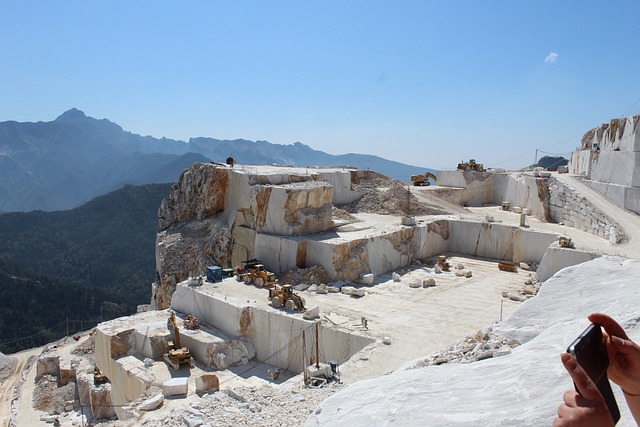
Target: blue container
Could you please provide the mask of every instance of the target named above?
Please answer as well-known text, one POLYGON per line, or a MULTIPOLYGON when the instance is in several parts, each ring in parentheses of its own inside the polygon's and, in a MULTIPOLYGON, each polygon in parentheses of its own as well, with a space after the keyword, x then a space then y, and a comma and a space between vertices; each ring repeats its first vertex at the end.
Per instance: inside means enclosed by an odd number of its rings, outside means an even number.
POLYGON ((207 268, 206 276, 208 282, 221 282, 223 278, 222 272, 222 268, 218 266, 210 266, 208 267, 207 268))

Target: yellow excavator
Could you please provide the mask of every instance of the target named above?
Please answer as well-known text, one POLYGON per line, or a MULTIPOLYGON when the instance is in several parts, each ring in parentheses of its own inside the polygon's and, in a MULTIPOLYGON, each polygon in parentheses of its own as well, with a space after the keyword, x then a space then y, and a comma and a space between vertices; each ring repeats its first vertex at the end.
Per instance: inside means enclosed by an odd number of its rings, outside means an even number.
POLYGON ((437 176, 429 172, 425 173, 421 175, 413 175, 411 176, 411 180, 414 186, 428 186, 430 185, 429 178, 433 179, 435 183, 437 176))
POLYGON ((164 360, 174 369, 177 370, 184 364, 191 366, 192 360, 189 348, 181 346, 179 328, 176 319, 175 312, 172 311, 167 323, 168 330, 172 333, 172 338, 168 343, 168 352, 163 355, 164 360))

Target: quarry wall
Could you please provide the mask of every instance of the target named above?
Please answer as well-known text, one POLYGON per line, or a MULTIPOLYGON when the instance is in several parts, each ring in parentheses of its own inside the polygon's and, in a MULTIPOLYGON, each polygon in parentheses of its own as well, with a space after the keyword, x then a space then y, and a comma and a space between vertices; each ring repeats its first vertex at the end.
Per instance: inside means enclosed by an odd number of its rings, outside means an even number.
POLYGON ((256 255, 270 268, 278 272, 287 271, 297 266, 302 268, 313 265, 319 265, 325 268, 332 280, 357 281, 362 273, 371 273, 378 275, 409 265, 411 260, 428 258, 444 253, 450 253, 518 262, 539 261, 550 243, 557 239, 555 234, 534 231, 514 226, 477 221, 445 220, 441 219, 424 222, 412 227, 400 227, 396 230, 364 238, 349 239, 330 236, 310 238, 291 238, 284 236, 262 235, 257 236, 256 255))
POLYGON ((632 187, 621 185, 605 183, 588 180, 584 180, 583 182, 604 196, 616 205, 634 212, 640 214, 640 187, 632 187))
POLYGON ((582 251, 574 249, 560 247, 558 243, 554 241, 546 250, 544 255, 541 260, 536 272, 536 277, 542 282, 546 281, 563 268, 583 263, 599 257, 600 255, 592 252, 582 251))
MULTIPOLYGON (((240 300, 220 294, 210 293, 204 288, 211 285, 207 283, 198 289, 192 288, 184 284, 178 284, 172 303, 171 308, 181 313, 192 313, 201 320, 221 330, 230 335, 240 337, 251 343, 255 349, 255 357, 259 361, 297 373, 303 371, 302 332, 305 331, 307 354, 311 354, 314 347, 314 322, 305 320, 286 311, 273 308, 261 309, 240 300)), ((342 363, 375 340, 344 330, 319 325, 319 333, 320 353, 332 360, 342 363)))
POLYGON ((584 176, 591 187, 607 197, 614 203, 624 208, 640 213, 640 203, 638 199, 640 191, 640 114, 631 117, 615 119, 597 128, 589 130, 582 138, 580 147, 572 153, 569 163, 569 172, 584 176))
MULTIPOLYGON (((111 399, 118 419, 127 419, 129 415, 127 405, 150 387, 153 383, 153 377, 144 366, 143 361, 131 354, 136 348, 135 330, 133 317, 123 317, 115 321, 100 323, 96 329, 95 340, 95 352, 96 366, 111 380, 111 399), (116 323, 121 332, 115 334, 111 331, 116 323), (128 322, 130 327, 122 326, 128 322)), ((137 350, 141 350, 139 345, 137 350)), ((147 357, 151 355, 143 354, 147 357)))
POLYGON ((439 171, 437 182, 438 186, 458 188, 458 191, 450 192, 445 197, 461 205, 480 206, 487 204, 501 205, 505 201, 510 202, 512 207, 520 207, 529 209, 531 214, 537 218, 543 220, 548 220, 548 185, 546 177, 537 177, 530 173, 518 173, 482 172, 454 170, 452 171, 439 171))
MULTIPOLYGON (((499 205, 504 201, 510 202, 512 208, 517 206, 529 209, 531 214, 542 220, 558 222, 609 240, 614 243, 622 242, 625 237, 621 228, 604 212, 594 206, 590 201, 562 182, 552 177, 535 177, 530 173, 510 174, 485 172, 482 185, 493 189, 491 199, 483 186, 481 191, 477 191, 479 183, 468 187, 461 194, 460 204, 468 203, 464 197, 472 195, 470 204, 481 205, 489 203, 499 205)), ((617 204, 636 209, 640 213, 640 188, 602 183, 591 181, 590 185, 602 193, 608 194, 612 201, 618 200, 617 204)), ((463 185, 471 175, 479 172, 456 171, 442 171, 438 177, 438 185, 463 185)))
POLYGON ((517 263, 534 261, 539 262, 542 258, 547 247, 557 238, 555 234, 531 231, 523 228, 492 223, 464 221, 451 221, 450 226, 450 234, 448 252, 485 258, 512 261, 517 263))

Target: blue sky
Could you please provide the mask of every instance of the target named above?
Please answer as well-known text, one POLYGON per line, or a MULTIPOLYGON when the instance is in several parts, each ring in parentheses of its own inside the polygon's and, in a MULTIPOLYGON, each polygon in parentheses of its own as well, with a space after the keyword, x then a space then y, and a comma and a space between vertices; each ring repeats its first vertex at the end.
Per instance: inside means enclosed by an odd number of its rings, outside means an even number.
POLYGON ((93 117, 110 119, 133 133, 179 139, 202 136, 224 139, 242 138, 288 144, 298 141, 331 154, 366 153, 414 165, 443 169, 454 168, 459 160, 473 158, 489 166, 515 168, 533 163, 536 147, 548 153, 566 154, 577 146, 584 131, 625 114, 640 113, 640 61, 637 24, 640 13, 640 0, 600 1, 427 1, 191 1, 187 2, 73 1, 0 1, 0 121, 50 121, 73 106, 93 117))

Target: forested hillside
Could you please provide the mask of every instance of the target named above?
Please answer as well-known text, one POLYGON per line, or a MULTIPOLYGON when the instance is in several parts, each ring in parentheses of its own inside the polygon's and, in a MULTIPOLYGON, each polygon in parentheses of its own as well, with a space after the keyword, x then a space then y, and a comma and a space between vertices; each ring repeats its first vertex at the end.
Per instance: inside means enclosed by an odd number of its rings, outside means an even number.
POLYGON ((9 353, 41 343, 48 342, 66 332, 66 319, 96 321, 102 315, 107 318, 132 313, 137 305, 148 303, 150 298, 150 285, 155 276, 155 239, 158 226, 157 211, 161 201, 169 192, 170 184, 152 184, 141 186, 126 186, 119 190, 97 198, 78 208, 69 211, 17 213, 0 214, 0 346, 0 352, 9 353), (36 334, 32 339, 14 340, 36 334))

